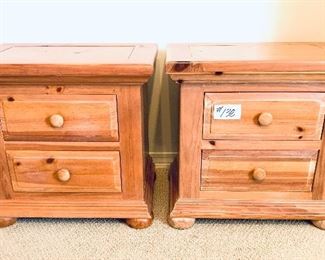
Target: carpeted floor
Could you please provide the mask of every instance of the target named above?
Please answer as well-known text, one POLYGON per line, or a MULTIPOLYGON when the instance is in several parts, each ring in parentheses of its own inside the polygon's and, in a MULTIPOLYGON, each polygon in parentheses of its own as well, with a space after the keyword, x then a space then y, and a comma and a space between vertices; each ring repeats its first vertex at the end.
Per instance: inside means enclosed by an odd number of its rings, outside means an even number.
POLYGON ((98 219, 76 220, 63 219, 59 220, 52 219, 20 219, 15 225, 8 228, 0 229, 0 260, 14 259, 44 259, 48 260, 55 259, 65 260, 84 259, 190 259, 309 259, 325 259, 325 231, 321 231, 305 221, 245 221, 211 220, 198 220, 193 228, 181 231, 170 228, 166 223, 168 190, 166 170, 158 170, 156 183, 154 207, 155 219, 154 223, 150 228, 143 230, 135 230, 128 227, 121 220, 102 220, 98 219))

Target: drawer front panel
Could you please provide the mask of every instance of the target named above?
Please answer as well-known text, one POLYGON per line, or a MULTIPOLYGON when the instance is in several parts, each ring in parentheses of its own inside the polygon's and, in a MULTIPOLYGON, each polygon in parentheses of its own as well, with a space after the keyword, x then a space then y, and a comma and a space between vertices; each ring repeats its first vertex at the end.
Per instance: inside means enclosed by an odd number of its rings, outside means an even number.
POLYGON ((256 139, 279 140, 320 140, 322 131, 324 118, 323 104, 324 94, 320 93, 313 94, 299 93, 287 94, 289 93, 208 93, 205 95, 204 108, 204 120, 203 139, 256 139))
POLYGON ((203 150, 202 155, 201 190, 212 191, 305 191, 311 191, 315 172, 318 153, 317 151, 301 151, 297 152, 293 151, 219 151, 203 150))
POLYGON ((78 96, 62 97, 40 97, 30 98, 26 100, 18 97, 12 97, 2 103, 3 108, 4 126, 4 134, 6 139, 10 139, 47 140, 95 140, 118 141, 118 127, 117 118, 116 95, 108 95, 106 96, 82 97, 78 96))
POLYGON ((8 162, 14 191, 19 192, 121 192, 120 156, 118 151, 18 151, 12 150, 7 152, 8 162))

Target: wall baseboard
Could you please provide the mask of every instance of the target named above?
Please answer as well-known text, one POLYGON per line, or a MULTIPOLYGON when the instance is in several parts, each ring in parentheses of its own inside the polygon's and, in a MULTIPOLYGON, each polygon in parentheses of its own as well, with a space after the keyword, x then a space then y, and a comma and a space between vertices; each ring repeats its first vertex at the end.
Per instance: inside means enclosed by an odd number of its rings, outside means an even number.
POLYGON ((158 170, 158 168, 169 168, 170 165, 173 161, 175 157, 176 157, 178 153, 176 152, 166 152, 162 153, 156 152, 149 152, 150 155, 153 159, 154 164, 155 162, 155 166, 158 170))

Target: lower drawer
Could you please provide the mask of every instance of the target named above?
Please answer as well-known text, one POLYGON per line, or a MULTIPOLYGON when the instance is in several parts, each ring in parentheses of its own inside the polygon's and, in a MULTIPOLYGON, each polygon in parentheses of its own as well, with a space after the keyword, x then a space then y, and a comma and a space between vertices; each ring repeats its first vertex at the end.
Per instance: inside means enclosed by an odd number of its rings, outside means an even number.
POLYGON ((120 156, 118 151, 40 151, 22 150, 24 151, 8 150, 7 155, 13 190, 17 192, 121 192, 120 156))
POLYGON ((202 155, 201 190, 206 191, 311 191, 317 162, 318 151, 225 151, 219 151, 203 150, 202 155))

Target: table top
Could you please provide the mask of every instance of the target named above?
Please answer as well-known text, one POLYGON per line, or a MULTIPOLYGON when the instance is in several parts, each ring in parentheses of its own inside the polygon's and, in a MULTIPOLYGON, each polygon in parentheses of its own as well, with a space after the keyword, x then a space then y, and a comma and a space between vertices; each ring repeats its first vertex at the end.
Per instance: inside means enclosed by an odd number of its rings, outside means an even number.
POLYGON ((46 45, 24 44, 5 44, 0 46, 0 76, 12 76, 16 75, 37 76, 77 76, 81 75, 94 76, 98 75, 105 76, 149 76, 153 73, 153 68, 157 51, 157 46, 153 44, 69 44, 54 44, 46 45))
POLYGON ((171 44, 167 47, 166 70, 168 74, 210 74, 224 72, 297 72, 320 71, 325 72, 325 42, 319 43, 253 43, 231 44, 171 44))

